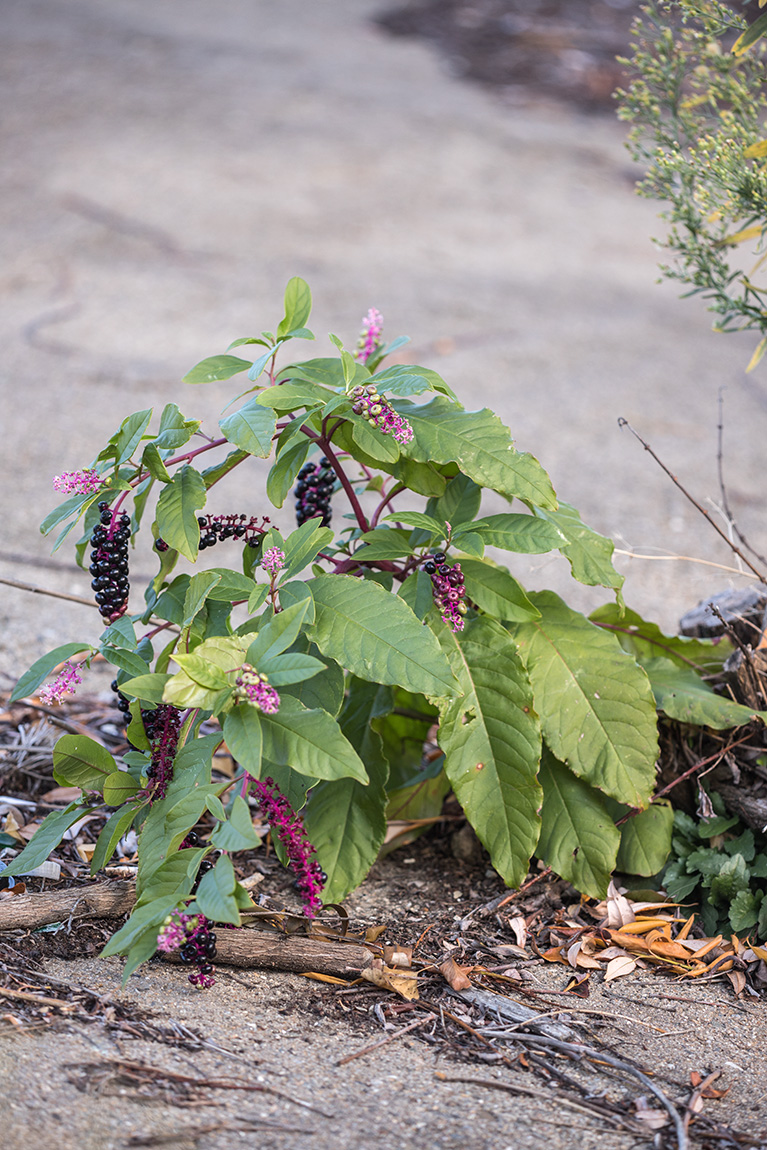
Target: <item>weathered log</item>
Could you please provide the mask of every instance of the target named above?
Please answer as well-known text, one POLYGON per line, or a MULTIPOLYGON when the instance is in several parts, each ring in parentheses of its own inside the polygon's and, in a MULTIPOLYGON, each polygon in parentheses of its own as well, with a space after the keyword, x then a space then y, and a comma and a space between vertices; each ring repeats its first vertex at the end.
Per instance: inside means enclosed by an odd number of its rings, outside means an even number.
MULTIPOLYGON (((216 945, 215 964, 301 973, 313 972, 351 979, 360 977, 362 971, 372 963, 374 955, 368 948, 356 943, 345 943, 264 929, 245 928, 240 930, 228 930, 218 925, 216 929, 216 945)), ((176 952, 162 956, 172 962, 180 961, 176 952)))
POLYGON ((490 1013, 497 1013, 506 1020, 525 1026, 536 1033, 563 1040, 576 1038, 576 1032, 569 1026, 548 1018, 541 1018, 540 1013, 515 1001, 495 993, 472 987, 467 990, 453 991, 457 996, 470 1003, 484 1008, 490 1013))
POLYGON ((59 890, 49 890, 10 896, 0 900, 0 932, 17 929, 31 929, 55 922, 88 918, 109 917, 118 917, 129 912, 136 901, 135 886, 133 882, 121 880, 105 880, 59 890))

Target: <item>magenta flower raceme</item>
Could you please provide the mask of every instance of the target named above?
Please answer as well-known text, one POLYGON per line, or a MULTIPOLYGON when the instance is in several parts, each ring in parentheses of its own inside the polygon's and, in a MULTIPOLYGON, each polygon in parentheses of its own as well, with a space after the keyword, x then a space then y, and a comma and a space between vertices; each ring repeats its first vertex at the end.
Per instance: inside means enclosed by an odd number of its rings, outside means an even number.
POLYGON ((309 840, 302 820, 271 778, 263 780, 254 780, 254 791, 263 814, 285 849, 289 864, 296 876, 296 887, 304 902, 304 913, 309 917, 314 917, 321 908, 321 893, 327 878, 316 859, 316 850, 309 840))
POLYGON ((383 324, 383 316, 374 308, 370 308, 367 314, 362 321, 362 330, 354 356, 364 364, 382 347, 381 333, 383 324))
POLYGON ((271 547, 264 552, 261 561, 261 567, 271 575, 276 575, 285 565, 285 553, 277 547, 271 547))
POLYGON ((394 411, 386 399, 379 394, 374 384, 364 386, 355 386, 349 395, 353 400, 352 410, 355 414, 364 416, 369 424, 385 435, 391 434, 398 443, 405 445, 413 440, 413 430, 408 421, 394 411))
POLYGON ((278 692, 268 682, 267 675, 259 674, 249 663, 244 663, 239 669, 240 673, 235 680, 234 696, 247 702, 263 712, 269 714, 278 712, 280 704, 280 698, 278 692))
POLYGON ((90 494, 98 491, 106 481, 99 477, 95 469, 85 469, 71 472, 65 472, 54 477, 53 482, 54 490, 68 494, 90 494))
POLYGON ((38 691, 38 696, 43 704, 48 705, 60 704, 64 695, 75 693, 76 686, 82 683, 82 679, 79 673, 78 665, 66 660, 53 683, 47 685, 38 691))

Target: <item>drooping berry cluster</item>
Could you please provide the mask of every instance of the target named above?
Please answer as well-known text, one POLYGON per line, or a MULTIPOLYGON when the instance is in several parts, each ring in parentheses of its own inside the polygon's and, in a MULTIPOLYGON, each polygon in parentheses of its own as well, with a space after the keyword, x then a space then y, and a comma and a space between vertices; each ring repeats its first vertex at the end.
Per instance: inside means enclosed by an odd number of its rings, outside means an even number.
POLYGON ((89 573, 93 576, 91 586, 95 593, 95 600, 105 621, 110 624, 122 616, 128 608, 129 582, 128 544, 131 536, 130 517, 124 513, 118 516, 112 512, 107 502, 103 501, 98 504, 101 519, 92 532, 89 573))
MULTIPOLYGON (((254 550, 259 545, 260 539, 266 531, 270 523, 269 517, 248 516, 244 513, 237 514, 197 516, 200 529, 199 550, 204 550, 230 538, 241 539, 254 550)), ((154 546, 160 553, 169 550, 169 545, 163 538, 156 538, 154 546)))
POLYGON ((323 456, 318 464, 310 463, 305 464, 298 473, 297 482, 294 491, 297 526, 301 526, 307 520, 314 517, 321 517, 321 526, 329 526, 332 518, 332 511, 330 501, 335 484, 335 476, 329 460, 323 456))
POLYGON ((158 950, 168 953, 178 949, 181 962, 187 965, 196 964, 197 970, 189 975, 189 982, 201 989, 207 989, 215 984, 213 960, 216 952, 216 935, 210 928, 209 920, 202 914, 190 915, 174 910, 165 920, 158 937, 158 950))
POLYGON ((155 710, 142 715, 147 736, 151 746, 151 759, 147 774, 148 780, 147 793, 153 801, 164 797, 173 775, 173 769, 182 717, 181 711, 170 704, 159 704, 155 710))
POLYGON ((369 424, 384 435, 391 434, 397 442, 404 445, 413 440, 413 430, 408 421, 398 414, 394 410, 385 398, 379 394, 374 383, 364 386, 359 385, 353 388, 350 394, 353 400, 352 411, 356 414, 364 416, 369 424))
POLYGON ((446 563, 446 554, 441 551, 428 556, 423 565, 423 570, 431 576, 435 604, 440 610, 444 620, 454 632, 463 630, 466 612, 464 577, 459 562, 451 566, 446 563))
POLYGON ((269 684, 267 676, 259 672, 248 663, 244 663, 239 669, 240 673, 235 680, 235 687, 233 693, 235 698, 242 699, 264 713, 270 714, 278 711, 280 704, 280 696, 274 687, 269 684))
POLYGON ((254 781, 254 791, 263 814, 285 848, 289 866, 296 875, 295 887, 304 901, 304 913, 309 917, 314 917, 321 908, 321 894, 327 878, 315 857, 316 850, 309 840, 301 816, 295 812, 286 796, 282 794, 272 778, 254 781))

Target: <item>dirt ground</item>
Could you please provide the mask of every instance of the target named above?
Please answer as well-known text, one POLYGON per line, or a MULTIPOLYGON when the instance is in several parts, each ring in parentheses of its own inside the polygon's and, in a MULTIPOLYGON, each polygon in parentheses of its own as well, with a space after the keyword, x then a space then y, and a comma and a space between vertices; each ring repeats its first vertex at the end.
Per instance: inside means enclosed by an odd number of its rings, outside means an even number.
MULTIPOLYGON (((626 552, 697 557, 730 567, 730 555, 616 422, 629 418, 703 500, 716 500, 716 395, 726 387, 725 447, 730 500, 757 545, 766 541, 761 495, 767 401, 762 376, 743 374, 754 340, 712 335, 703 307, 655 284, 655 206, 636 200, 621 128, 608 113, 530 82, 501 93, 459 81, 429 44, 385 31, 380 0, 226 0, 214 6, 204 0, 6 0, 0 13, 2 141, 0 426, 3 432, 0 577, 77 595, 87 594, 87 577, 36 532, 53 501, 51 475, 86 464, 127 412, 171 401, 214 424, 230 393, 226 384, 192 391, 178 381, 192 364, 238 337, 272 325, 284 282, 300 273, 316 293, 315 331, 354 340, 362 313, 379 306, 389 334, 410 333, 413 360, 437 368, 471 406, 492 405, 550 471, 559 492, 626 552)), ((174 968, 149 963, 119 992, 120 962, 89 956, 45 960, 45 974, 192 1026, 222 1048, 189 1051, 64 1018, 27 1030, 2 1020, 0 1064, 7 1143, 104 1150, 142 1143, 219 1150, 256 1141, 266 1147, 519 1150, 653 1145, 560 1106, 555 1089, 523 1071, 474 1059, 436 1030, 434 1043, 410 1033, 340 1067, 339 1060, 390 1034, 379 1018, 387 997, 368 990, 351 999, 299 976, 226 972, 204 997, 174 968), (139 1060, 184 1074, 232 1075, 311 1104, 323 1115, 267 1093, 212 1091, 216 1106, 183 1105, 108 1078, 103 1063, 116 1058, 139 1060), (511 1096, 479 1082, 510 1083, 512 1076, 546 1092, 543 1098, 511 1096), (258 1133, 230 1128, 252 1118, 258 1133)), ((764 1146, 767 1098, 762 1000, 736 1000, 728 983, 691 986, 645 972, 605 987, 595 977, 590 1000, 566 1005, 599 1010, 584 1033, 647 1068, 673 1098, 687 1096, 691 1073, 722 1069, 726 1097, 705 1102, 704 1113, 749 1135, 739 1146, 764 1146)), ((462 923, 468 911, 501 891, 482 863, 461 863, 437 836, 384 860, 348 904, 354 923, 387 923, 394 937, 414 943, 436 916, 462 923)), ((6 586, 0 587, 0 670, 7 684, 49 647, 94 632, 88 609, 6 586)), ((696 599, 743 577, 678 559, 640 560, 621 555, 628 603, 669 628, 696 599)), ((537 562, 514 572, 531 587, 550 586, 587 610, 607 596, 570 586, 564 563, 537 562)), ((547 989, 564 989, 564 969, 534 962, 529 971, 547 989)), ((636 1086, 595 1075, 594 1090, 636 1097, 636 1086)), ((139 553, 132 569, 150 574, 151 556, 139 553)), ((469 23, 486 5, 462 6, 469 23)))

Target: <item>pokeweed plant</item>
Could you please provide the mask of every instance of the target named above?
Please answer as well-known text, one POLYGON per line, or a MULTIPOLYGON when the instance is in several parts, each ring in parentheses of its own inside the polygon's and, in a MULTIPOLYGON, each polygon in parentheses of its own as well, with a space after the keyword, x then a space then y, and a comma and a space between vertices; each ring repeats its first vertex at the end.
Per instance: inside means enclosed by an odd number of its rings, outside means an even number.
POLYGON ((212 437, 173 404, 128 415, 88 468, 56 478, 67 499, 45 518, 43 533, 60 528, 57 547, 82 524, 76 555, 88 569, 105 628, 97 642, 73 640, 37 661, 21 678, 11 697, 62 698, 97 653, 113 665, 131 749, 119 763, 101 744, 78 734, 65 734, 53 750, 55 779, 80 788, 83 797, 49 816, 6 873, 24 873, 42 861, 84 813, 111 808, 92 855, 92 873, 104 867, 131 826, 138 832, 137 903, 103 953, 127 955, 125 977, 156 950, 176 947, 199 968, 196 985, 210 985, 212 923, 236 925, 252 899, 236 878, 231 854, 259 845, 250 806, 258 804, 283 861, 293 869, 308 914, 343 897, 364 878, 384 842, 387 819, 436 812, 451 788, 505 883, 519 886, 534 852, 587 895, 603 895, 619 854, 637 873, 656 874, 666 859, 671 831, 668 805, 651 805, 658 745, 655 703, 649 679, 627 642, 620 601, 606 618, 593 623, 550 591, 527 592, 498 557, 562 552, 576 580, 620 592, 622 578, 612 565, 612 543, 583 524, 575 508, 557 500, 547 473, 533 456, 516 450, 509 431, 491 410, 466 411, 442 378, 430 368, 381 362, 407 340, 382 345, 380 315, 369 312, 355 354, 331 335, 337 356, 277 365, 291 340, 309 340, 310 288, 298 277, 289 281, 277 332, 236 340, 227 353, 203 360, 184 378, 192 385, 247 374, 248 386, 212 437), (280 509, 294 489, 298 529, 284 534, 266 517, 227 507, 227 479, 237 470, 274 455, 265 494, 280 509), (129 542, 150 531, 159 567, 140 604, 130 600, 129 542), (223 742, 240 769, 235 781, 214 779, 213 755, 223 742), (235 565, 193 571, 199 555, 216 545, 235 565), (484 491, 497 493, 516 509, 482 514, 484 491), (436 725, 439 758, 423 758, 424 742, 436 725), (255 361, 231 354, 238 347, 253 348, 255 361), (64 663, 54 684, 40 686, 64 663))

